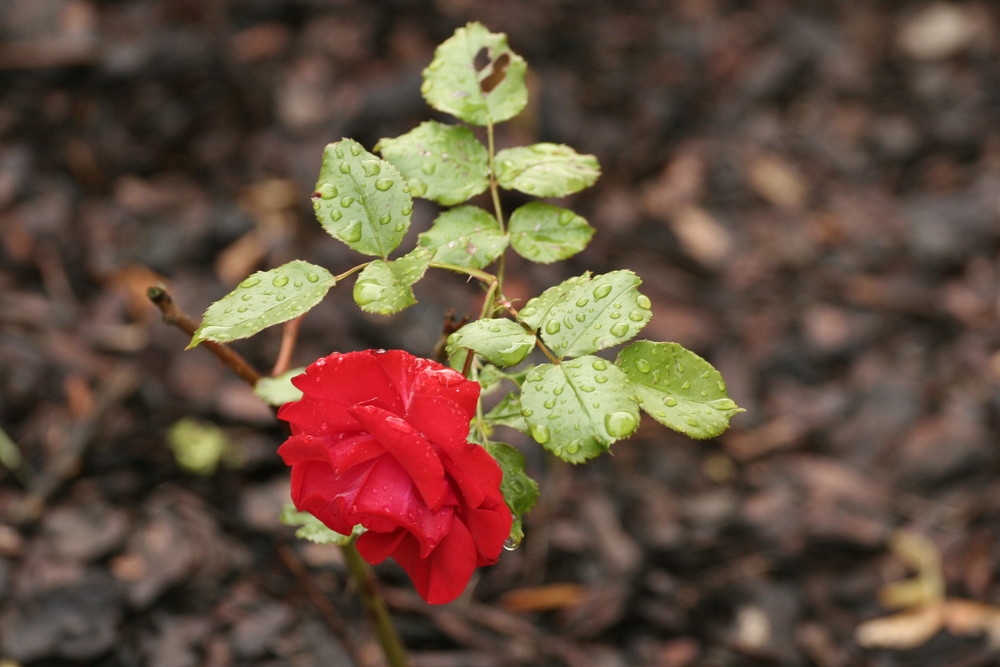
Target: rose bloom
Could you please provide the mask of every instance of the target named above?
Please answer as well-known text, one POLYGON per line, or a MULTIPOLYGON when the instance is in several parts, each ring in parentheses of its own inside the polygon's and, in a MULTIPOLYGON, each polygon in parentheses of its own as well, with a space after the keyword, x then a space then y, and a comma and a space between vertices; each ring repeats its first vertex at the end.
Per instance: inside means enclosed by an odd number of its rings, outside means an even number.
POLYGON ((277 450, 291 470, 291 496, 298 510, 309 512, 337 533, 349 534, 357 523, 367 528, 355 543, 362 557, 374 565, 391 556, 406 570, 419 594, 430 604, 450 602, 463 592, 476 567, 496 563, 513 520, 500 492, 501 470, 493 458, 478 444, 467 442, 470 421, 474 415, 481 387, 450 368, 400 351, 364 351, 332 355, 317 360, 291 382, 304 393, 301 400, 284 404, 277 415, 291 425, 292 436, 277 450))

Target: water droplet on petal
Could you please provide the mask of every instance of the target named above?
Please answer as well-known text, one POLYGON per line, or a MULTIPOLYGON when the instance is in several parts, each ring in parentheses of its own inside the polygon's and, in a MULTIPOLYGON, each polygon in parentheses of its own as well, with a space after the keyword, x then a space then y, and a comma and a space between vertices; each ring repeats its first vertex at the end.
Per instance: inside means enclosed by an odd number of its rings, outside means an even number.
POLYGON ((628 412, 614 412, 605 416, 605 428, 610 436, 617 438, 622 438, 632 433, 637 426, 637 418, 628 412))
POLYGON ((530 429, 531 435, 538 443, 543 445, 549 442, 551 436, 548 428, 543 425, 532 425, 530 429))

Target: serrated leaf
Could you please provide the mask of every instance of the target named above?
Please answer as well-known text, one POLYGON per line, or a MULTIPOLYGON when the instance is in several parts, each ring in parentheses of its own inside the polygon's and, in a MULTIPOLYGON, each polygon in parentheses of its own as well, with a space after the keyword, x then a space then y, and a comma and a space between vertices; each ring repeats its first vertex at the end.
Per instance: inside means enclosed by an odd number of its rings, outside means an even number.
POLYGON ((453 36, 437 47, 432 62, 423 72, 421 91, 428 104, 437 110, 449 113, 470 124, 482 126, 507 120, 519 114, 527 104, 527 89, 525 81, 526 64, 522 57, 511 51, 504 33, 492 33, 480 23, 474 22, 456 30, 453 36))
POLYGON ((520 207, 512 213, 509 223, 510 244, 518 254, 534 262, 547 263, 565 259, 581 251, 589 242, 594 233, 593 229, 584 218, 567 209, 540 202, 531 202, 520 207))
POLYGON ((529 433, 529 428, 523 416, 520 404, 519 392, 513 391, 505 395, 500 402, 484 415, 484 419, 492 426, 501 425, 509 427, 524 433, 529 433))
POLYGON ((504 546, 510 549, 516 548, 523 538, 522 516, 533 508, 539 495, 538 483, 525 473, 525 458, 521 452, 509 444, 497 442, 488 442, 485 447, 489 454, 496 460, 502 471, 501 491, 506 503, 512 514, 513 522, 510 535, 504 546))
POLYGON ((306 368, 298 367, 287 371, 280 375, 272 377, 262 377, 253 388, 254 393, 268 404, 274 406, 280 406, 288 402, 299 401, 303 392, 291 383, 291 379, 303 373, 306 368))
POLYGON ((243 281, 231 292, 208 308, 187 349, 207 340, 223 343, 252 336, 265 328, 293 319, 307 312, 320 302, 336 281, 333 275, 323 268, 301 260, 293 261, 274 269, 254 273, 243 281))
POLYGON ((537 442, 563 460, 572 463, 578 463, 607 451, 612 443, 629 435, 637 428, 639 421, 639 406, 631 391, 628 379, 621 370, 603 359, 588 355, 556 365, 548 364, 539 365, 529 373, 522 388, 520 401, 523 414, 529 427, 529 433, 537 442))
POLYGON ((452 355, 461 348, 469 348, 487 360, 501 367, 508 367, 518 364, 531 352, 535 345, 535 337, 520 325, 508 319, 498 318, 487 318, 468 323, 448 337, 447 352, 452 355))
POLYGON ((727 429, 731 417, 744 410, 728 397, 725 384, 719 372, 701 357, 678 344, 646 341, 639 341, 622 349, 615 363, 627 375, 642 409, 663 425, 697 439, 716 437, 727 429))
POLYGON ((540 295, 529 300, 518 314, 518 318, 532 329, 537 331, 540 326, 546 319, 551 309, 560 302, 570 293, 579 286, 587 284, 591 278, 591 274, 588 270, 583 275, 570 278, 555 286, 548 288, 540 295))
POLYGON ((410 225, 413 203, 402 176, 392 164, 368 152, 356 140, 344 139, 326 146, 319 176, 312 198, 317 219, 328 233, 359 253, 385 258, 400 244, 410 225))
POLYGON ((464 267, 480 269, 491 263, 505 250, 509 239, 501 230, 499 224, 493 215, 476 206, 467 205, 457 207, 441 213, 435 220, 431 228, 418 236, 418 244, 433 250, 435 261, 464 267))
POLYGON ((406 181, 412 195, 432 200, 443 205, 450 206, 461 203, 486 190, 488 186, 488 151, 468 127, 447 125, 434 121, 427 121, 407 133, 395 138, 382 138, 374 148, 398 169, 406 181))
POLYGON ((318 544, 334 544, 345 546, 358 535, 365 531, 360 524, 355 526, 351 535, 343 535, 329 528, 313 515, 307 512, 297 511, 294 505, 290 503, 285 503, 280 516, 281 522, 287 525, 296 527, 295 536, 318 544))
POLYGON ((587 274, 550 289, 538 297, 541 303, 535 305, 530 300, 520 315, 525 322, 525 311, 534 308, 530 325, 537 330, 545 344, 559 357, 579 356, 619 344, 633 338, 651 319, 651 301, 637 290, 641 280, 629 270, 620 270, 591 277, 587 274))
POLYGON ((517 190, 538 197, 562 197, 575 193, 593 185, 601 174, 599 163, 595 156, 588 154, 579 154, 569 146, 551 143, 539 143, 531 145, 505 149, 496 153, 497 175, 498 183, 504 188, 517 190))
POLYGON ((360 273, 354 287, 353 294, 355 302, 363 311, 387 315, 401 311, 417 302, 412 290, 412 285, 422 277, 430 263, 432 256, 429 249, 418 247, 406 255, 395 260, 374 260, 360 273))

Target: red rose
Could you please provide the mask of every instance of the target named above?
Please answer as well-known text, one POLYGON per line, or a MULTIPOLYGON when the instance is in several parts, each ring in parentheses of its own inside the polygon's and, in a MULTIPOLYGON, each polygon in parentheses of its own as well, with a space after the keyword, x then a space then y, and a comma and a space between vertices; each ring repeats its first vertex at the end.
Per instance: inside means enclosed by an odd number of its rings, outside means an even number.
POLYGON ((277 450, 291 470, 291 496, 298 510, 311 513, 336 532, 348 535, 357 523, 368 529, 357 540, 358 551, 373 565, 391 556, 406 570, 420 595, 429 603, 447 603, 462 593, 476 567, 495 563, 513 521, 499 489, 502 473, 495 460, 479 445, 467 442, 470 421, 475 413, 480 387, 454 370, 399 350, 385 352, 369 350, 321 357, 292 381, 303 393, 301 400, 283 405, 277 416, 289 422, 293 435, 277 450))

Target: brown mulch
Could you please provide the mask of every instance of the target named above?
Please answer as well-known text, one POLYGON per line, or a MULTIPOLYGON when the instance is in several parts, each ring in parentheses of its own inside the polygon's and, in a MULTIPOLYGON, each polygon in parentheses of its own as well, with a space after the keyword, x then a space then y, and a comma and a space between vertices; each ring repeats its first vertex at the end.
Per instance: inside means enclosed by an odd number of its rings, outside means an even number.
MULTIPOLYGON (((420 73, 437 44, 470 19, 504 32, 532 69, 530 109, 499 132, 501 146, 552 140, 598 155, 604 172, 597 186, 567 201, 599 229, 590 247, 567 263, 547 267, 513 261, 509 294, 523 298, 582 270, 634 269, 655 307, 645 338, 679 341, 717 365, 745 414, 718 440, 695 443, 649 422, 610 455, 580 468, 551 461, 515 433, 544 492, 521 547, 481 574, 461 601, 442 607, 425 606, 393 564, 378 567, 400 631, 418 667, 535 665, 581 667, 779 665, 964 666, 1000 664, 1000 307, 1000 10, 989 0, 834 2, 679 0, 674 2, 255 0, 7 0, 0 4, 0 643, 0 664, 118 666, 379 665, 381 658, 336 549, 297 541, 276 517, 287 496, 287 471, 274 452, 284 435, 269 409, 203 350, 184 351, 185 337, 162 323, 145 298, 146 286, 163 280, 184 309, 197 314, 248 273, 299 257, 343 271, 357 259, 316 225, 308 202, 324 143, 349 135, 369 147, 434 115, 419 96, 420 73), (901 534, 921 537, 922 553, 939 558, 950 612, 903 616, 888 629, 863 623, 894 613, 879 592, 915 573, 893 540, 901 534), (239 449, 241 462, 203 478, 179 470, 166 440, 167 429, 185 416, 217 424, 239 449)), ((477 294, 451 275, 431 275, 416 287, 421 304, 390 319, 360 314, 342 287, 304 321, 296 364, 336 351, 392 346, 430 355, 447 309, 475 314, 477 294)), ((265 373, 275 361, 279 330, 234 346, 265 373)), ((437 210, 427 202, 416 207, 413 235, 427 226, 437 210)))

